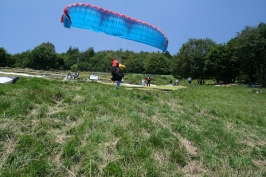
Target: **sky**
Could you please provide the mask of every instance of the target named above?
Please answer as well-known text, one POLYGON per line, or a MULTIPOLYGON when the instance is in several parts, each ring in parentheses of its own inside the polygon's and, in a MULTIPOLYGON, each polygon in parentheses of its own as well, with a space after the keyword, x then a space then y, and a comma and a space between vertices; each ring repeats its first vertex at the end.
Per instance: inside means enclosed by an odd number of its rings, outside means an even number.
POLYGON ((154 47, 140 43, 96 32, 74 28, 66 29, 60 21, 64 9, 67 5, 79 2, 97 6, 135 18, 153 25, 165 33, 169 41, 168 50, 171 55, 177 54, 182 45, 187 42, 190 38, 203 39, 209 38, 213 40, 217 43, 225 43, 236 36, 237 32, 241 32, 246 26, 256 26, 261 22, 266 23, 266 0, 85 0, 81 1, 65 0, 1 0, 0 7, 0 47, 3 47, 8 53, 12 54, 21 53, 28 50, 32 50, 42 43, 49 42, 54 45, 57 53, 62 53, 67 51, 71 47, 75 47, 82 51, 84 51, 91 47, 96 51, 109 50, 128 50, 136 52, 156 52, 161 51, 154 47))

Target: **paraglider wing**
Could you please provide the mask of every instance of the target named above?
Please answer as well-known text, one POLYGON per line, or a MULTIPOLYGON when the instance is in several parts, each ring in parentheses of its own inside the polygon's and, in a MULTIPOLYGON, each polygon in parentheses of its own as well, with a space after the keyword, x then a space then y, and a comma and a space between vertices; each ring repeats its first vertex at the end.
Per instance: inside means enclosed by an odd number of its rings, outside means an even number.
POLYGON ((7 76, 9 77, 0 77, 0 84, 5 84, 14 83, 20 78, 18 77, 11 77, 7 76))
POLYGON ((152 25, 130 17, 125 15, 114 12, 95 6, 88 4, 78 3, 69 5, 64 8, 64 13, 61 18, 61 22, 63 23, 66 28, 74 27, 78 28, 87 29, 97 32, 102 32, 111 35, 139 42, 153 46, 162 50, 166 52, 168 45, 168 40, 165 34, 160 30, 156 27, 152 25))

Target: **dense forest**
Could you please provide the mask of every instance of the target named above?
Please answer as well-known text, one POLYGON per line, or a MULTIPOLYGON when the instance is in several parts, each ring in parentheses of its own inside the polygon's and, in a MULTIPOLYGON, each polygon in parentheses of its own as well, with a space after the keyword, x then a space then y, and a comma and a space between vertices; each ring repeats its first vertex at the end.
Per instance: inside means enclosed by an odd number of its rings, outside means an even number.
POLYGON ((117 51, 101 51, 95 52, 93 46, 82 52, 77 48, 72 46, 64 53, 56 53, 55 47, 52 43, 48 42, 43 43, 31 50, 25 51, 21 53, 14 54, 10 54, 2 47, 0 47, 0 67, 25 68, 31 68, 41 70, 52 70, 50 69, 63 70, 94 71, 109 72, 112 58, 118 59, 121 63, 126 65, 125 73, 142 73, 166 75, 170 74, 177 78, 186 78, 191 77, 200 84, 204 84, 206 79, 216 80, 217 83, 232 83, 238 81, 249 83, 259 83, 265 86, 266 74, 266 24, 262 22, 256 26, 246 26, 242 31, 237 33, 235 37, 229 40, 227 43, 219 44, 209 38, 203 39, 189 39, 184 43, 176 54, 172 55, 168 52, 163 52, 151 53, 143 51, 139 53, 121 49, 117 51))

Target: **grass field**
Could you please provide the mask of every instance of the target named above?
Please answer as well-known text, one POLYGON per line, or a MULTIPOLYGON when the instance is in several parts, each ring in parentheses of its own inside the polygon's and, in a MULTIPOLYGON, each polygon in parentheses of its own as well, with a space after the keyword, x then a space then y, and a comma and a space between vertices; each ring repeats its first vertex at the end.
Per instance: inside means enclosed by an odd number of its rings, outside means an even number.
MULTIPOLYGON (((0 85, 0 176, 8 177, 27 176, 63 176, 113 176, 140 177, 149 176, 153 177, 178 176, 266 176, 266 90, 260 88, 260 93, 256 95, 256 88, 248 88, 243 86, 223 87, 215 87, 211 85, 189 85, 184 81, 180 83, 186 87, 179 86, 170 91, 165 83, 156 88, 135 88, 121 87, 117 90, 113 90, 115 84, 103 84, 92 82, 85 82, 81 75, 81 80, 63 82, 62 79, 46 78, 32 78, 22 77, 14 84, 0 85)), ((133 80, 130 75, 126 80, 133 80)))

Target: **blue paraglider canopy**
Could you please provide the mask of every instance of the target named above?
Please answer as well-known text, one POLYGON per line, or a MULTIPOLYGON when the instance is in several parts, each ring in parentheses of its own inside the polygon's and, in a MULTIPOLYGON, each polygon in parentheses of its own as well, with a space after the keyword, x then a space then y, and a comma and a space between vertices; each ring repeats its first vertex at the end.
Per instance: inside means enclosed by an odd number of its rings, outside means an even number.
POLYGON ((168 39, 164 33, 156 27, 150 24, 125 15, 121 14, 99 7, 90 4, 76 3, 66 6, 64 10, 64 13, 61 18, 61 22, 63 23, 66 28, 74 27, 78 28, 87 29, 97 32, 101 32, 105 33, 109 35, 116 36, 127 39, 153 46, 165 52, 168 46, 168 39))

